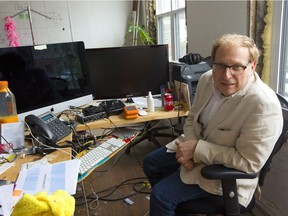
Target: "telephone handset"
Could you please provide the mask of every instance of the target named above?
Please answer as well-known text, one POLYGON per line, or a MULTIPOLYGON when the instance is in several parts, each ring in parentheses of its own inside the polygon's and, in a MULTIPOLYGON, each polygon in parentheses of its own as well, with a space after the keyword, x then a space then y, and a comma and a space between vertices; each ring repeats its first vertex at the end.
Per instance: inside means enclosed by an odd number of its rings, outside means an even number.
POLYGON ((57 147, 56 142, 67 136, 71 133, 71 128, 67 125, 66 125, 55 115, 51 112, 46 112, 39 116, 36 116, 32 114, 25 117, 25 121, 29 126, 34 136, 38 137, 42 143, 43 142, 45 145, 49 145, 55 147, 57 147))

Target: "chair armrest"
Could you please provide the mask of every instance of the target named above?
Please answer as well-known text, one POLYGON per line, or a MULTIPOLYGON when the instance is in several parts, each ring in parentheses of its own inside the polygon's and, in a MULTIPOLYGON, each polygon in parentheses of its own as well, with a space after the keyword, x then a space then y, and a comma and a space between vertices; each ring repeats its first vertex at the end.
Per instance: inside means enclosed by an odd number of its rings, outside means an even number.
POLYGON ((257 174, 255 173, 245 173, 245 172, 230 168, 228 168, 224 166, 219 164, 220 165, 209 165, 202 168, 201 172, 202 176, 206 178, 207 179, 251 179, 256 178, 257 174))

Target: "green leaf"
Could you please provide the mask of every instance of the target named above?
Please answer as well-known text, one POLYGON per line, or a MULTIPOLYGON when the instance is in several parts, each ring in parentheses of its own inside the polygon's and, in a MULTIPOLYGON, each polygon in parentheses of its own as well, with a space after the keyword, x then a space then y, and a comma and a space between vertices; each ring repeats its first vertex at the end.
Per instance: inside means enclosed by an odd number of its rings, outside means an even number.
POLYGON ((130 25, 128 28, 128 32, 130 33, 134 31, 136 31, 143 45, 148 45, 152 44, 153 45, 154 43, 152 39, 149 35, 144 28, 139 25, 130 25))

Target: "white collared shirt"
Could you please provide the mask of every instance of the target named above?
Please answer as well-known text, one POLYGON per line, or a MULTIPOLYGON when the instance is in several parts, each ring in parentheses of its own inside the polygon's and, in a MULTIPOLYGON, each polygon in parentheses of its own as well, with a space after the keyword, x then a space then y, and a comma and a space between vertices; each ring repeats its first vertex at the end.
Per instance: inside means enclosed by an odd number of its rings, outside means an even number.
MULTIPOLYGON (((216 89, 215 88, 213 84, 213 86, 214 92, 212 97, 200 115, 199 121, 202 123, 204 128, 206 128, 210 119, 211 119, 214 114, 218 111, 222 104, 223 104, 229 99, 235 96, 239 91, 229 96, 224 96, 216 89)), ((254 76, 251 76, 245 86, 252 82, 254 80, 254 76)))
POLYGON ((208 123, 211 118, 219 109, 222 104, 230 98, 233 96, 224 97, 226 96, 220 95, 222 94, 218 91, 214 89, 214 92, 212 97, 205 108, 204 109, 200 115, 200 121, 203 125, 204 128, 206 128, 208 123))

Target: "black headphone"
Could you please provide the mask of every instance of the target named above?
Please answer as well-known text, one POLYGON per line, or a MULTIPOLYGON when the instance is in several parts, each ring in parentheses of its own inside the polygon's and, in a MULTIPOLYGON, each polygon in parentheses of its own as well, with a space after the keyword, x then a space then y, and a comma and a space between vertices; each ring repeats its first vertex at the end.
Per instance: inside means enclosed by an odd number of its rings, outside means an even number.
POLYGON ((179 58, 179 62, 182 62, 190 65, 192 64, 196 64, 200 63, 203 59, 203 58, 200 54, 196 53, 189 53, 187 54, 181 58, 179 58))

